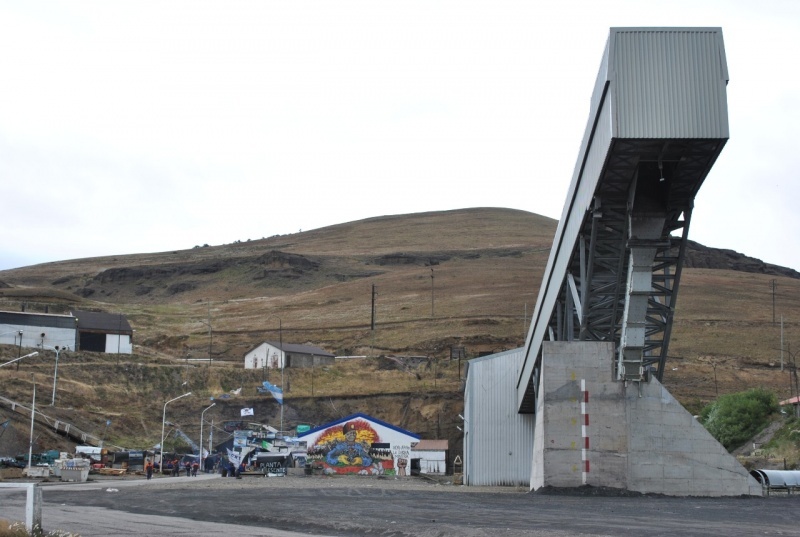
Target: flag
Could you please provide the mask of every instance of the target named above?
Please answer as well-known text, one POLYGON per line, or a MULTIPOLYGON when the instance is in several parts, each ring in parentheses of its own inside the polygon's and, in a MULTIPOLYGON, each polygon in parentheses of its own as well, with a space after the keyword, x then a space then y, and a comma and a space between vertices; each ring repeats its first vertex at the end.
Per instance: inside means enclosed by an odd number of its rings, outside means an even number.
POLYGON ((10 423, 10 419, 7 420, 1 424, 0 425, 3 429, 6 429, 10 423))
POLYGON ((241 416, 252 416, 254 415, 254 411, 253 408, 242 408, 241 411, 241 416))
POLYGON ((106 427, 110 426, 112 422, 111 421, 110 419, 107 419, 106 423, 106 427))
POLYGON ((283 396, 282 389, 272 384, 265 380, 263 383, 264 390, 265 389, 272 393, 273 397, 276 399, 279 404, 283 405, 283 396))
POLYGON ((261 445, 262 448, 266 450, 271 451, 272 445, 268 442, 266 440, 262 440, 261 445))
POLYGON ((227 449, 228 457, 229 461, 238 467, 240 463, 240 453, 230 450, 232 449, 227 449))

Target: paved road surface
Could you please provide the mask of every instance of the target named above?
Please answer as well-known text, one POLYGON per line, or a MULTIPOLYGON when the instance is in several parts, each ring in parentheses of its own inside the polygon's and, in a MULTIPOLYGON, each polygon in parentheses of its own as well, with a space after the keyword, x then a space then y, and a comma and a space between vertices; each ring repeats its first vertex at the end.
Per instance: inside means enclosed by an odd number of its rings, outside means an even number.
MULTIPOLYGON (((168 478, 43 485, 43 527, 71 531, 84 537, 144 535, 220 535, 290 537, 295 535, 414 537, 630 536, 704 536, 800 535, 800 497, 742 498, 715 499, 626 496, 533 494, 513 489, 490 489, 429 484, 415 479, 395 480, 351 477, 347 478, 305 477, 227 479, 205 475, 194 478, 168 478)), ((24 518, 24 493, 0 489, 0 517, 20 520, 24 518)))

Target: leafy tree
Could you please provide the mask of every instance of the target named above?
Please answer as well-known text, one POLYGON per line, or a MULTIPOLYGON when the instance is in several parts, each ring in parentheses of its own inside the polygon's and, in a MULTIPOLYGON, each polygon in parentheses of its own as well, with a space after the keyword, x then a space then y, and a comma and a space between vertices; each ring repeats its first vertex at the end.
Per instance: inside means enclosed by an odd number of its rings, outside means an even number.
POLYGON ((706 428, 724 447, 730 451, 742 445, 769 424, 769 417, 778 410, 777 398, 774 393, 762 388, 755 388, 745 392, 723 395, 714 402, 706 406, 701 413, 701 421, 706 428))

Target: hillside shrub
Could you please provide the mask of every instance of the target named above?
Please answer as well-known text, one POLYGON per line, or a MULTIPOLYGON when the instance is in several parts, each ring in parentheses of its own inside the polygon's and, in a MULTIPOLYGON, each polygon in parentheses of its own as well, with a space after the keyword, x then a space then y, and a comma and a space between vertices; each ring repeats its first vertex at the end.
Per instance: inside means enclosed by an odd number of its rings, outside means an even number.
POLYGON ((29 537, 33 536, 44 537, 80 537, 79 534, 72 533, 59 530, 49 531, 44 531, 39 527, 34 527, 32 532, 27 531, 24 523, 20 522, 11 522, 0 518, 0 537, 29 537))
POLYGON ((743 392, 724 395, 705 407, 700 414, 701 422, 712 435, 729 451, 738 448, 768 425, 770 421, 770 416, 778 410, 777 397, 771 392, 762 388, 756 388, 743 392))
POLYGON ((781 428, 777 430, 769 442, 764 444, 763 448, 768 451, 775 454, 786 461, 786 469, 796 470, 800 464, 800 418, 794 417, 788 417, 781 428))

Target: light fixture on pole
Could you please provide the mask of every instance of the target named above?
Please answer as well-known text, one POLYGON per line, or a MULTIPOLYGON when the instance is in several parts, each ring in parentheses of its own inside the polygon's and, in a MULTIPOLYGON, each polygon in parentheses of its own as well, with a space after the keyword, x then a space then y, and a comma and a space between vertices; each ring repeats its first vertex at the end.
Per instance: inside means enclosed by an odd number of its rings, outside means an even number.
POLYGON ((163 447, 166 416, 166 408, 168 404, 172 402, 192 394, 192 392, 187 392, 187 393, 167 401, 164 405, 163 413, 162 418, 162 427, 160 449, 160 473, 163 474, 164 472, 164 461, 163 457, 164 453, 164 445, 163 447))
POLYGON ((0 337, 12 334, 16 335, 15 336, 14 344, 17 344, 17 335, 21 336, 20 337, 20 341, 21 341, 21 337, 23 333, 23 330, 11 330, 13 331, 3 332, 5 333, 0 333, 0 337))
MULTIPOLYGON (((21 359, 21 351, 23 331, 22 329, 18 329, 20 330, 15 330, 3 333, 0 334, 0 337, 11 334, 14 334, 15 339, 13 344, 18 345, 18 359, 21 359), (17 336, 20 338, 17 340, 17 336)), ((19 368, 19 364, 17 364, 17 371, 19 368)))
MULTIPOLYGON (((23 334, 23 330, 20 329, 18 332, 19 337, 18 348, 18 359, 21 359, 21 351, 23 334)), ((19 369, 19 363, 17 363, 17 372, 19 369)))
POLYGON ((33 393, 32 398, 31 417, 30 436, 28 456, 28 462, 27 473, 28 477, 31 477, 32 456, 33 444, 34 440, 33 437, 34 429, 34 425, 36 398, 36 387, 35 378, 31 380, 33 380, 33 393))
POLYGON ((204 419, 203 417, 206 411, 215 406, 216 403, 212 403, 211 405, 204 409, 201 413, 200 434, 199 451, 199 462, 201 470, 204 470, 205 466, 204 467, 203 445, 203 429, 204 419))
POLYGON ((69 350, 69 346, 61 346, 61 347, 57 345, 54 347, 42 344, 39 345, 43 348, 47 348, 55 351, 56 355, 55 367, 54 372, 53 389, 51 402, 50 406, 54 406, 56 397, 56 391, 57 379, 58 367, 60 352, 69 350))
MULTIPOLYGON (((281 370, 281 391, 285 393, 284 375, 285 355, 282 344, 282 322, 280 318, 276 315, 272 314, 267 317, 267 319, 274 317, 279 320, 279 344, 281 360, 280 364, 281 370)), ((283 402, 280 405, 280 433, 283 434, 283 402)))
POLYGON ((210 301, 208 304, 208 321, 199 320, 199 322, 208 326, 209 334, 208 359, 207 363, 207 367, 210 367, 210 363, 212 359, 213 332, 211 321, 210 301))
POLYGON ((4 367, 5 366, 19 361, 26 358, 34 356, 39 354, 37 350, 36 352, 31 353, 1 364, 0 363, 0 367, 4 367))

